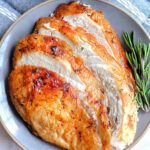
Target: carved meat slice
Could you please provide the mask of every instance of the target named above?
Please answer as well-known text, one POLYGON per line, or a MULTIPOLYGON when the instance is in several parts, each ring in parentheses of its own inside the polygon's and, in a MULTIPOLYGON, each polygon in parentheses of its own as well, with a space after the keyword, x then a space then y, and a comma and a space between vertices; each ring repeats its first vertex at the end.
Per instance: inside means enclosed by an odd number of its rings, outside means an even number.
POLYGON ((26 65, 41 67, 45 68, 54 72, 58 74, 74 87, 80 91, 80 94, 81 98, 86 97, 83 101, 85 106, 93 119, 94 119, 96 123, 97 131, 98 132, 100 137, 105 144, 105 147, 110 147, 110 139, 109 124, 107 114, 107 110, 105 106, 104 108, 104 103, 107 99, 107 98, 104 94, 104 89, 100 80, 95 77, 92 71, 91 71, 84 66, 84 63, 80 56, 74 56, 74 55, 73 51, 69 45, 68 45, 63 41, 57 38, 53 37, 45 36, 34 34, 31 35, 21 40, 17 45, 14 56, 14 68, 15 68, 26 65))
POLYGON ((75 2, 60 5, 55 11, 53 17, 40 18, 35 27, 34 33, 19 41, 16 47, 13 59, 13 70, 9 77, 9 86, 11 99, 16 109, 27 124, 28 123, 34 133, 38 136, 47 141, 66 149, 77 150, 101 150, 123 149, 133 141, 135 135, 137 122, 137 106, 134 100, 135 92, 135 83, 130 69, 128 66, 126 57, 123 49, 116 34, 111 27, 109 23, 104 17, 103 13, 94 10, 89 6, 75 2))
POLYGON ((133 141, 136 130, 137 114, 137 109, 136 104, 134 100, 134 87, 133 78, 129 72, 129 74, 123 66, 119 63, 109 54, 104 46, 100 43, 97 40, 92 34, 87 32, 84 28, 80 27, 74 27, 69 24, 65 21, 54 18, 49 17, 47 18, 40 19, 37 23, 35 31, 40 34, 52 36, 56 37, 65 41, 73 49, 74 55, 79 55, 83 60, 86 67, 92 71, 95 75, 95 77, 102 81, 104 88, 104 92, 107 96, 107 100, 103 102, 106 108, 107 107, 109 111, 108 117, 110 122, 111 130, 111 145, 115 147, 119 147, 120 149, 124 148, 126 144, 130 144, 132 140, 133 141))
POLYGON ((18 67, 13 71, 11 73, 9 77, 9 86, 11 98, 14 105, 16 109, 24 120, 29 124, 33 132, 40 137, 45 140, 66 149, 71 149, 75 150, 82 149, 93 149, 97 150, 101 149, 101 143, 99 135, 96 128, 95 121, 91 118, 89 113, 83 104, 83 99, 80 99, 79 92, 74 89, 71 85, 64 80, 60 76, 53 72, 43 68, 34 66, 34 67, 26 65, 18 67))

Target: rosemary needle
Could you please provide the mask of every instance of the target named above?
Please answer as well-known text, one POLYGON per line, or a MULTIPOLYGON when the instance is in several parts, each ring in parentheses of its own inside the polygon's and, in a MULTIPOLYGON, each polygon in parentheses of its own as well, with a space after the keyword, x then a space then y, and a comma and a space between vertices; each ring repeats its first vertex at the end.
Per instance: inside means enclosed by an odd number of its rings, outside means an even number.
POLYGON ((126 51, 126 55, 129 63, 132 69, 134 77, 135 77, 136 85, 136 93, 135 98, 138 104, 139 108, 140 108, 145 111, 148 111, 150 108, 150 60, 148 60, 150 56, 150 43, 148 44, 146 44, 142 42, 139 40, 135 42, 134 36, 134 32, 132 32, 129 34, 128 32, 124 32, 123 35, 123 39, 129 50, 126 51))

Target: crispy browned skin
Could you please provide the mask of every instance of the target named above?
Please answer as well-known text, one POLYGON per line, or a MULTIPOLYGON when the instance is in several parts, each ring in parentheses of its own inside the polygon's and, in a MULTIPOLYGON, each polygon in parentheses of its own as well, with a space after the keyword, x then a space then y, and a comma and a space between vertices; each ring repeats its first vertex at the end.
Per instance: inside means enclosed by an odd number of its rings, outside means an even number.
MULTIPOLYGON (((35 32, 37 32, 40 28, 44 27, 45 22, 46 23, 50 23, 53 28, 57 30, 64 35, 68 37, 68 39, 74 43, 74 44, 79 45, 77 36, 78 37, 79 36, 83 38, 84 38, 85 41, 90 44, 99 55, 103 56, 103 59, 105 59, 105 61, 113 67, 115 72, 119 72, 119 70, 122 75, 122 78, 128 74, 125 75, 125 71, 121 72, 121 70, 123 70, 119 64, 110 56, 102 45, 97 42, 95 37, 92 35, 88 33, 82 28, 74 28, 71 26, 66 22, 62 20, 59 20, 54 17, 44 17, 46 18, 42 18, 36 23, 35 32)), ((133 77, 132 78, 133 80, 133 77)))
POLYGON ((67 60, 71 65, 73 70, 81 79, 87 86, 86 90, 93 99, 93 103, 98 100, 104 100, 104 96, 103 92, 104 90, 102 85, 101 82, 96 79, 92 72, 85 67, 84 64, 83 60, 79 57, 81 56, 74 56, 74 55, 71 48, 63 41, 59 39, 54 37, 44 36, 36 34, 32 34, 25 38, 19 41, 19 42, 16 47, 13 60, 14 68, 16 65, 17 61, 19 61, 19 60, 23 54, 24 53, 29 53, 35 51, 40 51, 50 55, 51 57, 55 58, 59 61, 60 60, 67 60), (57 49, 57 51, 53 51, 53 48, 57 49))
POLYGON ((56 10, 54 14, 55 17, 58 18, 63 18, 65 16, 73 15, 77 14, 81 14, 83 13, 87 14, 90 18, 101 26, 103 27, 103 32, 107 41, 108 41, 110 45, 113 50, 114 55, 120 64, 126 67, 128 67, 127 62, 126 55, 125 57, 125 52, 122 47, 116 33, 113 30, 108 21, 104 18, 104 14, 102 12, 93 10, 92 8, 86 6, 79 3, 73 2, 72 2, 68 4, 63 4, 59 5, 59 6, 56 10))
POLYGON ((59 5, 59 6, 56 10, 54 14, 55 17, 58 18, 63 18, 63 16, 67 16, 72 15, 85 13, 89 17, 99 25, 103 27, 102 29, 104 34, 107 41, 111 47, 113 51, 113 53, 118 63, 123 66, 127 73, 127 75, 129 78, 130 82, 132 82, 132 84, 135 84, 130 68, 129 68, 127 59, 125 54, 125 50, 122 47, 118 37, 117 36, 117 35, 110 25, 106 18, 104 18, 104 16, 103 12, 99 11, 96 11, 91 8, 86 6, 79 3, 73 2, 72 2, 68 4, 63 4, 59 5))
MULTIPOLYGON (((86 42, 90 44, 96 53, 104 59, 104 61, 112 67, 112 72, 115 72, 114 77, 115 75, 118 80, 117 82, 123 81, 120 80, 125 80, 129 81, 126 83, 129 84, 130 88, 131 88, 131 92, 134 92, 134 82, 133 76, 131 76, 132 78, 133 80, 129 80, 132 79, 129 77, 130 75, 123 70, 125 69, 121 67, 107 52, 103 46, 98 43, 97 42, 94 36, 88 33, 82 28, 76 28, 76 29, 71 26, 66 22, 65 21, 56 19, 57 18, 45 17, 47 18, 42 18, 38 21, 36 25, 35 32, 36 32, 46 23, 50 23, 53 28, 57 30, 64 35, 71 41, 75 44, 78 45, 78 36, 83 37, 86 42)), ((120 86, 121 82, 120 84, 118 83, 120 86)))
POLYGON ((58 60, 66 60, 71 64, 72 68, 74 71, 86 85, 86 91, 88 95, 87 104, 88 102, 89 107, 91 107, 95 110, 100 123, 98 128, 99 128, 102 140, 102 143, 104 143, 104 148, 106 148, 110 146, 110 136, 108 120, 106 106, 105 108, 102 104, 105 98, 103 86, 102 86, 100 81, 96 79, 92 72, 89 70, 84 66, 84 62, 82 60, 79 56, 75 57, 73 54, 72 49, 63 41, 57 38, 53 37, 44 36, 35 34, 33 34, 19 41, 19 43, 17 44, 14 56, 14 68, 15 68, 18 61, 19 61, 23 54, 29 54, 34 51, 38 51, 42 53, 45 53, 50 56, 58 60), (53 47, 57 47, 58 50, 55 52, 53 51, 53 47))
POLYGON ((78 92, 67 83, 61 78, 53 72, 38 67, 24 66, 25 67, 20 67, 11 72, 9 79, 9 86, 11 98, 14 105, 19 113, 22 117, 32 128, 36 134, 45 140, 67 149, 88 149, 86 150, 95 149, 100 149, 101 145, 99 140, 99 136, 96 131, 95 123, 89 116, 83 107, 78 97, 78 92))
MULTIPOLYGON (((111 57, 102 45, 98 43, 94 36, 88 33, 82 28, 75 28, 71 26, 66 22, 65 21, 56 19, 56 18, 47 17, 41 19, 37 22, 35 32, 38 32, 39 29, 44 26, 45 23, 50 23, 51 27, 55 29, 65 36, 76 45, 79 45, 78 39, 78 35, 79 36, 84 39, 85 42, 89 43, 92 47, 96 54, 102 58, 106 64, 108 64, 110 68, 110 72, 112 73, 113 78, 114 78, 118 88, 122 102, 122 109, 123 111, 122 116, 123 118, 122 127, 119 131, 118 138, 121 140, 126 141, 126 136, 129 136, 129 132, 133 132, 132 137, 134 137, 136 126, 136 103, 133 102, 134 96, 134 89, 135 85, 134 84, 134 80, 132 75, 130 69, 123 66, 119 63, 112 57, 111 57), (124 87, 124 85, 127 89, 127 92, 124 87), (130 110, 133 112, 130 113, 130 110), (133 108, 134 112, 132 109, 133 108)), ((71 5, 66 5, 67 8, 67 6, 69 7, 71 5)), ((56 13, 57 15, 57 10, 56 13)))
MULTIPOLYGON (((12 101, 17 110, 21 116, 31 127, 36 135, 47 141, 55 144, 63 148, 70 149, 97 150, 101 149, 106 150, 114 149, 111 144, 112 135, 111 128, 113 130, 118 121, 115 120, 116 124, 112 125, 111 118, 107 116, 109 112, 104 103, 107 98, 105 88, 92 69, 88 69, 81 57, 74 54, 74 50, 64 41, 55 37, 33 34, 21 40, 17 44, 13 59, 13 63, 14 69, 10 75, 9 80, 10 93, 12 101), (37 51, 39 54, 48 56, 49 59, 53 58, 62 64, 67 61, 70 65, 72 73, 77 75, 86 87, 85 91, 86 95, 83 99, 79 98, 81 93, 74 87, 57 74, 45 68, 41 68, 37 66, 33 66, 23 65, 19 66, 18 63, 24 55, 29 55, 37 51), (92 116, 94 111, 96 118, 92 116)), ((127 138, 131 136, 132 141, 135 133, 136 125, 136 105, 133 101, 134 93, 134 80, 128 66, 124 51, 121 46, 116 34, 112 29, 108 22, 104 17, 102 13, 94 10, 86 6, 74 2, 72 3, 60 5, 55 12, 54 17, 48 17, 40 19, 36 24, 35 33, 38 33, 41 28, 46 28, 45 23, 54 29, 59 32, 72 42, 74 46, 80 47, 79 37, 86 43, 90 45, 95 54, 101 58, 103 63, 101 65, 108 65, 111 76, 114 80, 117 87, 118 97, 121 101, 122 105, 120 106, 122 110, 122 122, 120 127, 117 131, 117 138, 126 144, 132 143, 127 138), (115 56, 115 58, 110 55, 104 46, 99 43, 95 37, 95 36, 89 33, 82 27, 74 27, 62 20, 63 16, 73 15, 85 13, 95 22, 101 26, 103 26, 103 32, 107 41, 111 47, 115 56)))

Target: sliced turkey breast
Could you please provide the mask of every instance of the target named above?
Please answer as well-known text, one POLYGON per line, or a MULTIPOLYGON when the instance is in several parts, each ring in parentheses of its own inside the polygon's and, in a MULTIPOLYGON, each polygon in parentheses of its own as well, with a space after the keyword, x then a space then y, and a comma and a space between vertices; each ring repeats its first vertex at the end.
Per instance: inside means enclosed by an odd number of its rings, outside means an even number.
POLYGON ((66 21, 70 23, 72 25, 76 27, 81 27, 85 29, 88 32, 95 36, 98 42, 99 42, 106 48, 107 52, 111 55, 123 66, 128 68, 127 61, 124 50, 123 50, 118 38, 116 34, 113 30, 109 23, 104 17, 103 13, 102 12, 93 10, 91 7, 77 2, 72 2, 68 4, 61 4, 55 11, 54 16, 57 18, 62 18, 66 21))
POLYGON ((104 17, 103 13, 92 9, 91 7, 77 2, 72 2, 68 4, 61 4, 55 11, 52 17, 47 17, 39 19, 36 24, 34 33, 19 41, 16 47, 13 58, 13 70, 9 77, 9 87, 11 99, 16 109, 25 122, 27 122, 35 134, 45 140, 66 149, 76 150, 80 149, 85 150, 114 150, 119 150, 123 149, 133 141, 135 135, 137 122, 137 105, 134 99, 135 93, 135 83, 130 69, 128 65, 125 53, 116 34, 111 27, 109 23, 104 17))
POLYGON ((86 150, 91 149, 97 150, 101 149, 101 142, 97 128, 95 122, 91 116, 91 113, 84 104, 84 99, 80 99, 79 92, 73 88, 73 87, 57 74, 49 70, 40 67, 32 66, 24 65, 26 66, 21 66, 12 71, 9 77, 9 87, 10 91, 11 99, 16 109, 22 117, 29 125, 34 133, 38 136, 47 141, 57 145, 65 149, 69 149, 76 150, 82 149, 86 150))
POLYGON ((93 35, 100 44, 104 46, 106 51, 126 70, 128 78, 132 84, 135 84, 131 71, 128 65, 127 59, 125 55, 125 51, 124 51, 118 38, 117 35, 110 25, 108 21, 104 18, 104 14, 102 12, 93 10, 91 7, 77 2, 72 2, 68 4, 63 4, 58 7, 55 12, 55 17, 58 18, 62 19, 66 21, 70 24, 75 27, 80 27, 84 28, 87 32, 93 35))
POLYGON ((46 18, 40 19, 37 23, 35 31, 40 34, 52 36, 59 38, 63 40, 72 48, 74 55, 79 56, 83 59, 85 66, 91 70, 94 73, 95 77, 102 81, 108 100, 104 101, 105 106, 108 107, 108 112, 110 123, 114 123, 111 126, 111 130, 112 135, 111 144, 115 147, 122 149, 126 144, 130 144, 133 140, 135 133, 136 129, 137 115, 137 111, 136 104, 133 99, 134 99, 134 85, 132 81, 124 68, 108 53, 103 45, 97 41, 96 37, 90 33, 87 32, 84 28, 80 27, 74 27, 68 24, 67 22, 53 18, 46 18))
MULTIPOLYGON (((25 64, 31 63, 30 64, 34 65, 36 62, 36 65, 41 65, 43 66, 49 63, 46 68, 50 69, 55 72, 62 75, 66 73, 67 74, 72 74, 69 76, 74 76, 76 82, 77 81, 78 81, 80 89, 78 90, 84 91, 85 89, 92 95, 93 99, 99 99, 103 100, 104 99, 102 83, 96 79, 93 73, 84 66, 84 62, 82 60, 80 56, 74 56, 73 52, 70 46, 69 46, 63 41, 58 39, 58 38, 42 36, 35 34, 33 34, 22 40, 17 44, 16 50, 14 56, 14 66, 25 64), (24 56, 23 53, 27 53, 24 56), (38 52, 43 52, 42 54, 38 52), (31 60, 27 59, 30 58, 31 60), (62 72, 61 70, 63 67, 62 72), (60 69, 61 72, 59 72, 60 69)), ((70 82, 74 81, 72 77, 69 82, 70 82)))
MULTIPOLYGON (((93 72, 88 69, 84 66, 83 61, 79 56, 74 56, 73 50, 63 41, 57 38, 45 36, 34 34, 31 35, 19 41, 16 48, 14 55, 14 68, 16 68, 20 66, 28 65, 33 66, 42 67, 52 71, 56 73, 65 79, 65 81, 69 83, 74 87, 80 91, 80 98, 87 97, 87 99, 84 99, 84 103, 85 107, 87 107, 95 121, 98 129, 99 134, 101 135, 102 141, 105 145, 104 148, 109 148, 110 146, 110 137, 109 124, 107 114, 107 110, 104 106, 105 101, 107 101, 107 98, 105 94, 104 96, 104 88, 100 80, 94 76, 93 72)), ((116 107, 116 105, 113 106, 116 107)))

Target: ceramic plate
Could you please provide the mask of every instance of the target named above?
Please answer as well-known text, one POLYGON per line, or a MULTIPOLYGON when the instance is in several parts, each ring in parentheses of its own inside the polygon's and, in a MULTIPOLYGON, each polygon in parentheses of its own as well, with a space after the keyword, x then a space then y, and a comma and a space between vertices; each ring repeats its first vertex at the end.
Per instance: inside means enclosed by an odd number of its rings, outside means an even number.
MULTIPOLYGON (((49 149, 54 150, 59 149, 59 148, 50 144, 45 142, 39 138, 38 138, 31 133, 26 126, 26 125, 18 115, 11 104, 10 99, 8 95, 7 78, 11 68, 12 59, 12 55, 15 46, 18 41, 32 32, 35 23, 38 19, 42 17, 47 16, 54 11, 57 6, 62 3, 62 0, 57 0, 53 1, 48 1, 41 4, 33 8, 20 17, 9 29, 1 40, 0 47, 0 104, 0 115, 1 121, 4 127, 8 133, 14 140, 18 144, 24 149, 33 150, 45 150, 49 149)), ((90 0, 82 0, 83 3, 90 5, 96 10, 100 10, 104 12, 105 16, 108 20, 117 33, 121 41, 121 36, 124 31, 130 31, 135 30, 137 37, 141 39, 145 42, 149 42, 150 39, 143 28, 133 19, 129 15, 110 3, 102 1, 90 0)), ((150 112, 148 113, 139 112, 139 119, 137 131, 135 139, 133 145, 140 139, 141 135, 145 132, 149 124, 150 118, 150 112)), ((63 2, 69 2, 69 0, 63 0, 63 2)))

